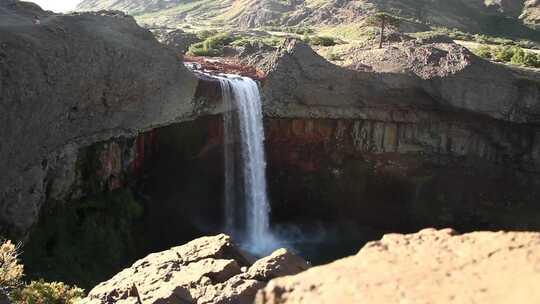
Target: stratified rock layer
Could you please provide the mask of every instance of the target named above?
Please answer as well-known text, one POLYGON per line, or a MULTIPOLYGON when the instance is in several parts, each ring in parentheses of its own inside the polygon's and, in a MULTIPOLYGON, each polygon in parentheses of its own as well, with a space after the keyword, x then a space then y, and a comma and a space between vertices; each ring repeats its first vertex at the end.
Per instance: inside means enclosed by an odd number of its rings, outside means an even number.
POLYGON ((89 303, 191 303, 204 304, 230 303, 245 304, 252 303, 256 293, 259 289, 264 287, 269 280, 276 277, 296 274, 309 268, 309 263, 283 249, 277 250, 270 256, 253 263, 253 258, 234 246, 228 236, 222 234, 217 236, 200 238, 181 246, 172 248, 166 251, 152 254, 136 262, 109 280, 100 284, 90 291, 84 302, 89 303))
POLYGON ((540 293, 537 287, 540 280, 540 233, 532 233, 478 232, 460 235, 449 229, 441 230, 427 229, 411 235, 388 234, 380 241, 368 243, 356 256, 343 259, 327 265, 314 268, 297 275, 273 280, 257 296, 256 304, 291 304, 378 303, 540 303, 540 293))

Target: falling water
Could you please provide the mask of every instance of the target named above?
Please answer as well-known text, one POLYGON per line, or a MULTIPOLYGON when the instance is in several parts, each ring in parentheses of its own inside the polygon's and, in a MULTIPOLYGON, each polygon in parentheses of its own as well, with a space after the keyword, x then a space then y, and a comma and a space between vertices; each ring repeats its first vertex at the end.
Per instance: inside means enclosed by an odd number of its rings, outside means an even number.
POLYGON ((274 248, 274 241, 269 226, 269 215, 270 209, 267 195, 265 170, 266 166, 264 148, 264 131, 262 119, 262 112, 261 99, 257 83, 248 77, 235 77, 231 78, 219 77, 224 101, 228 108, 224 116, 225 164, 225 219, 226 229, 231 233, 242 239, 246 246, 254 252, 263 253, 274 248))

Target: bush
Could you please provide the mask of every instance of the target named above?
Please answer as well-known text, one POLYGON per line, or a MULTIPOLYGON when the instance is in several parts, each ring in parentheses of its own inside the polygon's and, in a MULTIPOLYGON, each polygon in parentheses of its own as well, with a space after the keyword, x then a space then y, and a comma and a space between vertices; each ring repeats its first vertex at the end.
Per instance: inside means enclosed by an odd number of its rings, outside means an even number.
POLYGON ((8 240, 1 243, 0 248, 0 288, 12 289, 17 287, 20 285, 23 274, 23 265, 19 264, 19 253, 20 245, 15 245, 9 240, 8 240))
POLYGON ((48 283, 41 280, 37 281, 33 281, 29 284, 13 293, 10 299, 16 304, 69 304, 74 303, 80 298, 84 297, 84 291, 76 286, 72 287, 60 282, 56 282, 48 283))
POLYGON ((211 57, 223 55, 223 48, 239 38, 233 36, 228 33, 221 33, 223 34, 218 34, 208 37, 202 42, 191 45, 188 50, 187 54, 193 56, 211 56, 211 57))
POLYGON ((229 45, 231 45, 235 47, 239 47, 254 46, 262 44, 265 45, 275 47, 282 45, 285 38, 281 37, 272 36, 270 37, 259 38, 257 37, 247 37, 241 38, 236 40, 229 45))
POLYGON ((525 56, 526 54, 524 50, 520 48, 518 48, 514 50, 514 53, 510 61, 513 64, 520 65, 524 65, 525 63, 525 56))
POLYGON ((482 46, 473 51, 475 54, 480 57, 493 60, 504 63, 510 63, 516 65, 531 67, 540 68, 540 54, 536 54, 531 52, 528 52, 521 48, 516 46, 508 46, 495 48, 491 48, 488 46, 482 46))
POLYGON ((205 46, 203 42, 199 42, 201 43, 196 43, 190 46, 188 50, 187 54, 193 56, 220 56, 223 52, 222 50, 210 49, 205 48, 205 46))
POLYGON ((525 54, 524 64, 527 66, 538 68, 540 68, 540 54, 535 54, 533 53, 529 52, 525 54))
POLYGON ((493 58, 492 49, 488 46, 483 45, 474 50, 474 53, 478 56, 482 58, 491 59, 493 58))
POLYGON ((199 39, 204 40, 205 40, 210 37, 213 36, 217 35, 219 33, 215 30, 202 30, 196 34, 199 39))
POLYGON ((510 62, 512 59, 517 48, 513 47, 506 46, 504 47, 500 47, 496 49, 493 55, 493 59, 500 62, 510 62))
POLYGON ((308 38, 306 42, 312 44, 310 45, 325 46, 332 46, 336 45, 336 43, 335 39, 331 37, 321 36, 315 36, 313 37, 308 37, 308 38))

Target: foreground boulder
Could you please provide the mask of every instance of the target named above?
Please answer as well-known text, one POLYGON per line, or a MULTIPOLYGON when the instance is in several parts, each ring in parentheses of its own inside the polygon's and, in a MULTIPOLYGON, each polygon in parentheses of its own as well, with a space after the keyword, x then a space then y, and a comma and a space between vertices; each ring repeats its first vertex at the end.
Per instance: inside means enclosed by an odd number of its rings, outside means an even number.
POLYGON ((382 240, 369 243, 355 256, 349 257, 324 266, 314 268, 298 275, 273 280, 257 296, 256 304, 327 303, 524 303, 540 303, 540 293, 537 288, 540 277, 540 233, 477 232, 460 235, 449 229, 441 230, 427 229, 415 234, 406 235, 392 234, 384 236, 382 240))
POLYGON ((290 253, 284 249, 279 249, 270 256, 254 262, 253 257, 234 246, 228 236, 222 234, 217 236, 200 238, 181 246, 172 248, 162 252, 151 254, 135 263, 130 267, 125 269, 109 280, 100 284, 90 291, 83 303, 199 303, 252 303, 257 291, 265 286, 269 280, 280 276, 296 274, 309 268, 309 264, 301 258, 290 253))

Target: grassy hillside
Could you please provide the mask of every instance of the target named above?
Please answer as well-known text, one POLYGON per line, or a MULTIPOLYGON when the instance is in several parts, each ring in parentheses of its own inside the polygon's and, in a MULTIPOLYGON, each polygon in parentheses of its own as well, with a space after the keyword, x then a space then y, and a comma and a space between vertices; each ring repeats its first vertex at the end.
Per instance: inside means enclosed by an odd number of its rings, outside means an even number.
MULTIPOLYGON (((540 32, 537 28, 540 21, 540 0, 85 0, 79 6, 78 10, 119 9, 134 15, 139 23, 149 28, 178 28, 194 33, 211 30, 218 33, 233 32, 236 46, 257 40, 270 45, 284 37, 292 36, 303 39, 315 46, 321 54, 328 58, 339 59, 348 49, 373 44, 378 34, 378 28, 364 24, 366 19, 378 12, 386 12, 397 17, 401 20, 399 31, 413 37, 422 38, 443 34, 450 37, 486 58, 503 62, 520 62, 529 66, 538 66, 536 58, 528 55, 534 49, 540 49, 540 32), (512 61, 513 54, 519 51, 516 47, 524 48, 525 55, 518 54, 512 61)), ((218 56, 223 53, 225 44, 218 44, 212 48, 208 47, 211 43, 204 45, 203 40, 191 48, 191 55, 202 54, 218 56)))
POLYGON ((477 33, 523 39, 540 40, 539 32, 533 29, 538 25, 539 5, 537 0, 393 0, 224 0, 85 0, 79 5, 78 10, 117 9, 127 11, 135 16, 139 22, 146 24, 173 27, 198 26, 202 27, 215 26, 223 26, 239 28, 258 28, 266 26, 306 26, 317 27, 359 23, 367 16, 376 11, 386 11, 411 21, 426 25, 457 29, 464 32, 477 33))

